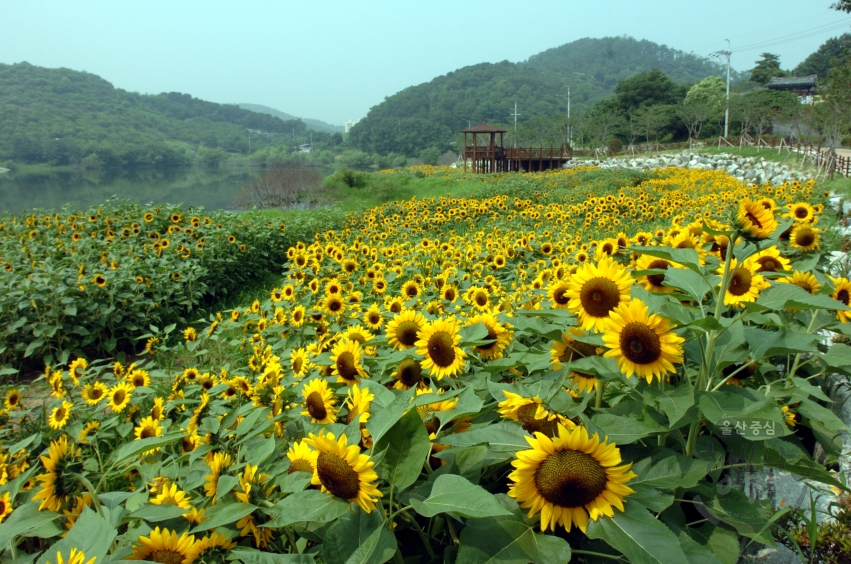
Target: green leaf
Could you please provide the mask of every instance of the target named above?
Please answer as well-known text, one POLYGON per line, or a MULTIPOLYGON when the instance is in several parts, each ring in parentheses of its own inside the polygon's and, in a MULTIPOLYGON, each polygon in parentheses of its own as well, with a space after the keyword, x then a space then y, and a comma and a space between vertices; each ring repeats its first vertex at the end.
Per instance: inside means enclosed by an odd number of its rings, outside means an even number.
POLYGON ((467 517, 484 517, 509 514, 496 500, 492 494, 481 487, 471 483, 463 477, 451 474, 442 474, 435 481, 430 496, 422 501, 411 499, 411 503, 417 512, 426 517, 432 517, 440 513, 451 512, 467 517))
POLYGON ((423 465, 430 449, 430 440, 422 420, 416 410, 409 410, 374 447, 374 451, 379 452, 388 448, 378 470, 382 477, 400 491, 405 489, 416 481, 423 469, 423 465))
POLYGON ((664 448, 657 448, 651 452, 650 456, 635 461, 631 470, 638 476, 629 482, 630 487, 637 485, 647 486, 655 488, 673 490, 680 487, 687 488, 694 486, 706 475, 709 462, 705 460, 700 460, 686 457, 672 450, 664 448))
POLYGON ((805 290, 793 284, 778 283, 773 285, 761 293, 755 303, 776 311, 783 311, 787 309, 807 309, 850 310, 848 306, 823 294, 811 294, 805 290))
POLYGON ((190 531, 191 534, 216 528, 235 522, 250 514, 257 509, 256 506, 239 502, 225 503, 220 502, 208 508, 204 515, 205 520, 190 531))
POLYGON ((127 518, 138 519, 142 519, 149 522, 159 522, 164 521, 182 516, 188 510, 172 505, 152 505, 148 504, 141 507, 128 515, 127 518))
POLYGON ((184 435, 181 433, 174 433, 163 436, 131 441, 124 444, 113 452, 112 457, 112 466, 118 466, 132 459, 147 451, 162 447, 182 439, 184 435))
POLYGON ((701 485, 692 490, 697 494, 694 499, 695 508, 705 518, 716 524, 720 521, 733 527, 741 534, 750 538, 771 546, 775 543, 769 530, 772 520, 773 513, 767 501, 751 499, 740 491, 734 488, 723 486, 712 487, 708 485, 701 485))
MULTIPOLYGON (((696 273, 700 273, 700 268, 699 255, 695 249, 685 248, 681 249, 677 248, 654 246, 632 246, 630 251, 657 257, 665 259, 669 261, 677 263, 686 267, 696 273)), ((668 273, 674 270, 670 268, 666 270, 666 280, 668 273)))
POLYGON ((252 443, 252 445, 247 451, 244 458, 247 463, 252 465, 257 466, 271 456, 275 450, 276 440, 274 436, 271 436, 252 443))
POLYGON ((629 500, 645 507, 650 510, 658 513, 663 511, 672 505, 674 501, 674 494, 664 493, 657 489, 640 484, 635 484, 631 481, 628 486, 633 489, 634 493, 629 496, 629 500))
POLYGON ((397 542, 394 534, 385 524, 377 510, 367 514, 358 508, 354 511, 345 515, 336 521, 327 531, 322 547, 322 557, 327 564, 381 564, 392 558, 397 549, 397 542))
POLYGON ((655 406, 664 414, 668 417, 669 425, 673 425, 682 419, 690 408, 695 405, 694 389, 687 380, 685 383, 663 392, 654 387, 649 387, 645 389, 644 394, 645 401, 651 406, 655 406))
POLYGON ((634 564, 664 564, 688 562, 677 538, 667 526, 657 519, 645 508, 637 504, 632 504, 627 500, 624 513, 616 510, 613 518, 602 516, 595 521, 589 521, 586 535, 591 539, 601 539, 614 548, 629 557, 629 561, 634 564))
POLYGON ((837 369, 847 375, 851 373, 851 346, 840 343, 833 343, 830 347, 827 353, 821 354, 821 358, 828 367, 837 369))
POLYGON ((246 547, 238 546, 230 550, 227 557, 230 561, 238 560, 244 564, 314 564, 315 560, 311 555, 303 554, 281 554, 258 550, 246 547))
POLYGON ((216 485, 216 496, 219 500, 232 491, 239 481, 239 477, 228 475, 220 475, 216 485))
POLYGON ((499 422, 487 426, 483 428, 475 429, 468 432, 449 435, 440 439, 441 444, 445 444, 453 446, 471 446, 479 444, 487 444, 492 452, 514 452, 529 448, 529 444, 525 439, 533 437, 524 431, 517 423, 499 422))
POLYGON ((470 519, 460 535, 460 546, 455 564, 526 564, 530 562, 537 564, 562 564, 571 560, 571 548, 564 539, 551 535, 537 534, 531 526, 511 518, 487 518, 485 519, 470 519))
POLYGON ((644 422, 634 418, 607 413, 598 413, 591 417, 591 421, 603 434, 608 435, 608 441, 620 444, 629 444, 647 436, 654 431, 647 428, 644 422))
POLYGON ((678 535, 680 545, 688 560, 689 564, 723 564, 713 553, 710 547, 700 544, 689 536, 687 532, 679 530, 678 535))
POLYGON ((367 424, 367 429, 375 442, 379 441, 401 417, 406 410, 411 409, 410 401, 416 391, 415 387, 400 393, 392 403, 371 417, 367 424))
POLYGON ((710 523, 707 523, 698 528, 690 528, 688 531, 692 537, 699 543, 708 547, 714 556, 715 555, 722 564, 735 564, 739 561, 740 555, 740 547, 739 540, 734 532, 717 526, 710 523))
POLYGON ((472 387, 466 387, 460 395, 457 403, 454 408, 444 411, 439 411, 435 413, 442 425, 446 425, 455 418, 467 414, 478 414, 481 410, 483 405, 482 401, 475 392, 472 387))
POLYGON ((348 511, 350 504, 346 501, 327 493, 312 489, 303 491, 290 495, 279 502, 271 509, 265 512, 274 518, 261 526, 277 528, 287 526, 299 522, 318 522, 322 523, 335 520, 348 511))
POLYGON ((665 271, 663 285, 680 289, 699 303, 702 302, 705 295, 711 291, 711 287, 701 274, 695 271, 677 268, 670 268, 665 271))
POLYGON ((58 562, 57 553, 61 553, 65 562, 70 562, 70 553, 72 548, 76 548, 85 554, 86 562, 90 559, 95 557, 97 562, 103 562, 113 540, 117 536, 117 531, 105 519, 89 508, 85 507, 66 537, 53 544, 38 560, 36 564, 44 564, 48 561, 54 563, 58 562))
POLYGON ((772 331, 765 330, 754 327, 746 327, 744 331, 745 340, 750 344, 752 362, 758 361, 764 357, 782 354, 793 354, 801 352, 818 352, 815 343, 821 338, 817 335, 809 334, 803 332, 790 330, 772 331))
MULTIPOLYGON (((62 516, 56 513, 48 511, 38 511, 38 503, 28 503, 17 507, 0 526, 0 547, 5 547, 16 536, 26 537, 44 525, 52 523, 62 516)), ((57 534, 61 531, 57 526, 57 534)))
POLYGON ((237 427, 236 432, 237 437, 241 437, 254 429, 259 419, 267 419, 269 411, 265 408, 255 408, 241 421, 237 427))

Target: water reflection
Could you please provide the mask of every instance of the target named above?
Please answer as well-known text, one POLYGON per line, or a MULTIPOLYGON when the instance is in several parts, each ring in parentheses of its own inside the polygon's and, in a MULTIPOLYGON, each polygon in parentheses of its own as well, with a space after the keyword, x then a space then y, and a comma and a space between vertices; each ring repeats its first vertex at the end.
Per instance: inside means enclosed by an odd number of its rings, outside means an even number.
POLYGON ((202 206, 208 210, 231 209, 239 187, 260 174, 262 170, 250 169, 199 170, 193 169, 151 170, 112 171, 88 170, 29 172, 12 172, 0 174, 0 212, 18 213, 24 209, 33 208, 58 209, 67 204, 73 209, 84 209, 102 202, 113 195, 141 203, 151 202, 202 206))

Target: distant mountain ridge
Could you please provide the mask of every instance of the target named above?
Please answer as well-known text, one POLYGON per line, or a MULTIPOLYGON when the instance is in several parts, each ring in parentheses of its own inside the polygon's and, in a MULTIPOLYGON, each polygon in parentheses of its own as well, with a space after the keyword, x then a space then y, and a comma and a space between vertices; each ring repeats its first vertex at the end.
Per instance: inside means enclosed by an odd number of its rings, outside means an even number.
POLYGON ((290 120, 300 120, 304 122, 308 129, 316 131, 320 131, 329 133, 344 132, 344 126, 333 125, 319 120, 307 118, 302 118, 294 116, 267 106, 255 104, 242 103, 238 104, 240 108, 258 113, 269 114, 285 121, 290 120))

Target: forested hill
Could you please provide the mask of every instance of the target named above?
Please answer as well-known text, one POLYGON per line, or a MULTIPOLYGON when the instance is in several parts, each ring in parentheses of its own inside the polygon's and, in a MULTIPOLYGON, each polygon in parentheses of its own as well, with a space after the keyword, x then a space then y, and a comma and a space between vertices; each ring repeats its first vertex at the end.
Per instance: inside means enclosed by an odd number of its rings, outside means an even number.
MULTIPOLYGON (((144 95, 118 89, 97 75, 65 69, 50 69, 21 63, 12 65, 0 64, 0 162, 7 160, 29 163, 71 164, 83 161, 98 166, 178 166, 187 164, 187 151, 218 149, 243 153, 248 150, 248 129, 280 134, 305 131, 305 124, 299 120, 284 121, 276 117, 242 109, 235 105, 224 105, 199 100, 187 94, 171 93, 144 95)), ((252 149, 259 148, 275 137, 259 135, 252 138, 252 149)))
POLYGON ((324 132, 328 133, 343 132, 344 126, 333 125, 320 120, 307 118, 299 118, 267 106, 256 104, 241 103, 238 107, 255 112, 272 115, 286 121, 289 120, 299 120, 303 121, 309 130, 324 132))
POLYGON ((540 53, 521 63, 479 64, 462 68, 423 84, 407 88, 376 105, 351 131, 350 141, 364 151, 383 153, 395 152, 415 156, 430 146, 447 151, 460 128, 483 122, 509 124, 516 100, 523 124, 539 118, 552 119, 557 112, 566 113, 566 87, 570 85, 572 111, 580 110, 612 95, 618 81, 657 67, 677 82, 692 83, 712 75, 723 75, 727 69, 710 60, 643 40, 626 37, 596 39, 586 38, 540 53))

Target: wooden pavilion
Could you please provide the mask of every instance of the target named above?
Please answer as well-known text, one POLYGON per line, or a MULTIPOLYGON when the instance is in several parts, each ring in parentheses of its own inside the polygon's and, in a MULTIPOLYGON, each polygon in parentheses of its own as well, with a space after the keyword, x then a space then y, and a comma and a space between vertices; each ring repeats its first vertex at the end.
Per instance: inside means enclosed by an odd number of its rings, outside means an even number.
POLYGON ((503 147, 503 137, 507 130, 483 124, 461 130, 464 135, 464 170, 467 171, 469 161, 473 172, 480 173, 522 171, 539 171, 559 168, 572 158, 572 151, 566 147, 508 148, 503 147), (489 136, 487 144, 479 145, 479 136, 489 136), (468 144, 468 134, 472 134, 472 144, 468 144), (499 137, 498 144, 496 139, 497 133, 499 137))

